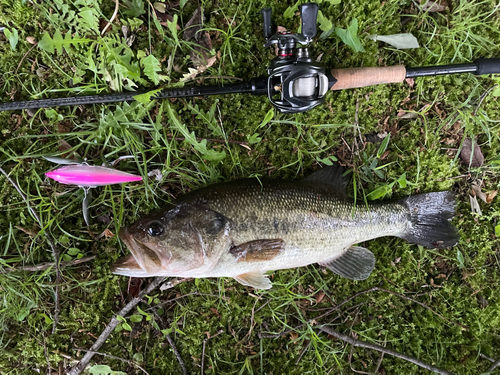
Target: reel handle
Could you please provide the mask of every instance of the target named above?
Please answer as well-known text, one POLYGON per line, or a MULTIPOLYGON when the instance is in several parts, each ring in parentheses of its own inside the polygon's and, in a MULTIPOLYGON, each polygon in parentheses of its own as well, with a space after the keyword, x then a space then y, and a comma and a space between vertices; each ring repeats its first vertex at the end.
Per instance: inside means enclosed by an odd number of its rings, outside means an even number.
POLYGON ((317 19, 319 7, 317 3, 306 3, 299 6, 300 16, 301 14, 302 29, 301 34, 309 41, 315 37, 317 33, 317 19))
POLYGON ((266 40, 270 38, 273 34, 272 29, 272 9, 270 8, 263 8, 261 11, 263 19, 263 33, 266 40))

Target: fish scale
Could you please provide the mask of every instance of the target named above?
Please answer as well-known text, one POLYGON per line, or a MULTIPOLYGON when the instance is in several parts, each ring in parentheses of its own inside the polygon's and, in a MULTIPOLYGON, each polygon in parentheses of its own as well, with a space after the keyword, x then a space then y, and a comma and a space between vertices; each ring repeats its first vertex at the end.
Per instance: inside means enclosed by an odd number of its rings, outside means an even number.
POLYGON ((327 185, 302 182, 267 180, 246 179, 220 185, 218 184, 187 195, 184 200, 206 202, 210 208, 224 215, 232 221, 231 236, 235 245, 261 239, 283 239, 286 245, 284 251, 273 260, 250 263, 235 263, 233 257, 225 255, 213 271, 216 276, 228 276, 235 271, 243 273, 248 272, 273 270, 296 267, 323 261, 337 257, 353 244, 386 235, 397 235, 403 232, 407 225, 408 219, 407 209, 399 204, 372 204, 368 209, 364 203, 355 205, 353 199, 338 197, 344 195, 327 185), (230 270, 227 269, 229 262, 233 263, 230 270))
POLYGON ((458 231, 450 224, 455 208, 453 192, 440 192, 415 195, 398 201, 373 203, 355 202, 346 195, 345 188, 347 184, 341 166, 335 165, 318 171, 301 181, 246 179, 212 185, 192 192, 178 199, 172 204, 141 219, 120 231, 120 237, 131 251, 131 255, 116 262, 112 268, 114 273, 131 276, 232 277, 242 284, 264 289, 270 288, 271 284, 264 274, 267 271, 298 267, 314 263, 323 264, 339 275, 354 280, 365 280, 375 267, 375 257, 372 252, 355 244, 383 236, 396 236, 426 247, 437 248, 453 246, 458 242, 458 231))

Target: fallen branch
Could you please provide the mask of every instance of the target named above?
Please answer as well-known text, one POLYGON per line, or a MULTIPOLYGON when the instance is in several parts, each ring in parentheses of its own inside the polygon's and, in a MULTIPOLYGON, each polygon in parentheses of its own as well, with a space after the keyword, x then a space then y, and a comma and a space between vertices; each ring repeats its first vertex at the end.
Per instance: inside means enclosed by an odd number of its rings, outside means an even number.
MULTIPOLYGON (((46 262, 35 265, 29 266, 16 267, 4 268, 0 269, 0 273, 23 272, 34 272, 46 270, 50 268, 55 266, 56 262, 46 262)), ((92 256, 85 257, 78 259, 74 259, 70 261, 64 261, 59 264, 59 269, 62 269, 71 266, 77 265, 91 261, 97 257, 94 255, 92 256)))
MULTIPOLYGON (((123 358, 111 355, 104 353, 94 351, 91 353, 114 359, 119 360, 133 366, 137 367, 147 375, 149 375, 149 373, 143 368, 139 365, 133 361, 128 360, 123 358)), ((80 348, 75 348, 72 350, 76 350, 85 352, 89 353, 92 351, 80 348)))
MULTIPOLYGON (((55 301, 54 315, 52 333, 55 333, 59 318, 60 308, 59 294, 59 290, 61 279, 61 275, 59 265, 60 252, 47 228, 45 231, 45 237, 51 248, 55 264, 56 274, 55 301)), ((45 229, 41 219, 33 208, 25 195, 18 185, 10 177, 0 166, 0 171, 6 178, 14 187, 26 203, 29 211, 38 223, 41 229, 45 229)))
POLYGON ((328 327, 324 326, 317 327, 322 331, 338 339, 348 343, 354 347, 358 347, 375 350, 382 353, 394 356, 400 358, 417 365, 423 368, 436 373, 444 375, 452 375, 452 373, 448 371, 424 362, 416 358, 387 348, 380 345, 370 343, 350 337, 350 336, 339 333, 328 327))
MULTIPOLYGON (((117 316, 125 317, 142 299, 146 295, 150 293, 160 285, 165 279, 165 277, 156 277, 147 287, 140 292, 138 296, 133 299, 121 310, 116 314, 113 317, 109 323, 93 345, 80 361, 80 362, 73 367, 68 373, 68 375, 79 375, 87 366, 94 355, 105 342, 112 332, 120 322, 117 318, 117 316)), ((169 287, 173 287, 180 283, 185 281, 187 279, 176 279, 168 283, 169 287)))
POLYGON ((494 371, 496 368, 500 366, 500 359, 496 361, 487 369, 486 373, 490 373, 494 371))
POLYGON ((303 323, 291 329, 275 334, 267 334, 259 333, 259 338, 275 338, 286 335, 291 332, 296 330, 308 324, 310 324, 320 319, 329 315, 333 312, 337 310, 342 306, 358 296, 369 293, 375 291, 382 291, 399 297, 418 304, 428 310, 442 319, 448 322, 459 326, 466 330, 469 330, 469 327, 453 321, 441 315, 423 303, 393 291, 378 287, 374 287, 361 291, 349 297, 334 307, 330 309, 324 313, 314 318, 310 319, 305 323, 303 323))

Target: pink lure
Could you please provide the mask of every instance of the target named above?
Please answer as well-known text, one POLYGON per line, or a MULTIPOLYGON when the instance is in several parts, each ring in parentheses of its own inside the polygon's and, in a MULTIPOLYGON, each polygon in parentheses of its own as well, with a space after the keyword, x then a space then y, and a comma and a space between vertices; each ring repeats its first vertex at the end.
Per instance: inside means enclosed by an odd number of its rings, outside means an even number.
POLYGON ((75 185, 87 187, 101 186, 136 181, 141 181, 142 177, 135 175, 110 168, 98 166, 90 166, 82 164, 83 165, 73 165, 65 166, 55 170, 45 173, 46 176, 54 180, 64 184, 75 185))

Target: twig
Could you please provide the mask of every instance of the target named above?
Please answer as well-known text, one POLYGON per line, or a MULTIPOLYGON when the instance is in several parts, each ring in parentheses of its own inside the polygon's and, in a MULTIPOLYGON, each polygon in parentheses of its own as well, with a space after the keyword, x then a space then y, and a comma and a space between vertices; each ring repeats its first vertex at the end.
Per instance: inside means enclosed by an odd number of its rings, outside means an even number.
POLYGON ((496 361, 492 358, 485 355, 481 353, 479 355, 480 357, 489 361, 493 363, 496 361))
MULTIPOLYGON (((55 302, 54 315, 52 333, 55 333, 59 318, 60 307, 59 298, 59 285, 61 281, 61 275, 59 265, 59 261, 60 255, 59 250, 56 245, 52 237, 47 228, 45 231, 45 236, 51 248, 55 264, 56 274, 55 302)), ((26 202, 28 209, 32 215, 36 220, 43 231, 44 227, 42 221, 36 212, 31 205, 26 196, 20 188, 0 166, 0 171, 14 187, 20 195, 22 199, 26 202)))
MULTIPOLYGON (((22 271, 25 272, 34 272, 46 270, 50 268, 55 266, 55 262, 46 262, 31 266, 13 267, 4 269, 0 269, 0 273, 6 273, 22 271)), ((96 258, 94 254, 93 256, 84 257, 79 259, 74 259, 70 261, 64 261, 59 264, 59 268, 62 269, 69 266, 77 265, 88 262, 96 258)))
MULTIPOLYGON (((147 287, 140 292, 138 296, 133 299, 121 310, 116 314, 113 317, 94 344, 77 365, 74 366, 68 373, 68 375, 79 375, 86 367, 88 365, 94 354, 104 343, 115 328, 120 322, 117 318, 118 315, 124 317, 140 302, 145 295, 150 293, 164 281, 165 277, 156 277, 147 287)), ((176 279, 170 283, 171 287, 173 287, 178 284, 185 281, 187 279, 176 279)))
POLYGON ((115 0, 115 9, 113 14, 108 23, 104 28, 101 33, 103 36, 106 31, 112 24, 117 15, 119 8, 119 0, 115 0))
POLYGON ((473 116, 476 116, 477 112, 479 109, 479 108, 486 97, 491 91, 498 87, 498 84, 495 84, 482 94, 476 107, 476 108, 473 113, 473 116))
MULTIPOLYGON (((131 365, 135 366, 145 373, 146 375, 150 374, 142 367, 133 361, 128 360, 123 358, 95 351, 91 353, 114 359, 119 360, 128 364, 131 365)), ((73 350, 76 350, 85 352, 89 353, 92 351, 80 348, 73 348, 73 350)))
POLYGON ((500 359, 496 361, 487 369, 486 373, 488 373, 493 372, 499 365, 500 367, 500 359))
MULTIPOLYGON (((167 341, 168 341, 183 371, 183 375, 187 375, 188 373, 184 363, 181 356, 180 355, 173 340, 170 335, 171 334, 166 334, 167 341)), ((155 316, 160 322, 161 327, 166 327, 164 320, 163 320, 154 307, 151 307, 152 310, 155 316)))
POLYGON ((296 367, 300 361, 305 353, 306 353, 307 350, 311 344, 311 340, 310 339, 307 343, 307 344, 303 349, 300 354, 296 362, 295 363, 296 367))
POLYGON ((36 42, 23 56, 18 65, 16 69, 14 74, 17 74, 18 70, 20 67, 22 63, 26 57, 33 49, 34 48, 38 45, 38 42, 36 42))
POLYGON ((206 342, 212 338, 213 338, 225 332, 221 328, 216 334, 212 336, 208 333, 208 337, 203 341, 202 355, 201 368, 201 375, 204 375, 204 360, 205 354, 206 342))
POLYGON ((350 336, 339 333, 328 327, 324 326, 317 327, 322 331, 353 346, 354 347, 358 347, 375 350, 382 353, 388 354, 415 364, 423 368, 436 373, 444 375, 452 375, 452 373, 448 371, 424 362, 416 358, 384 347, 380 345, 370 343, 350 337, 350 336))

